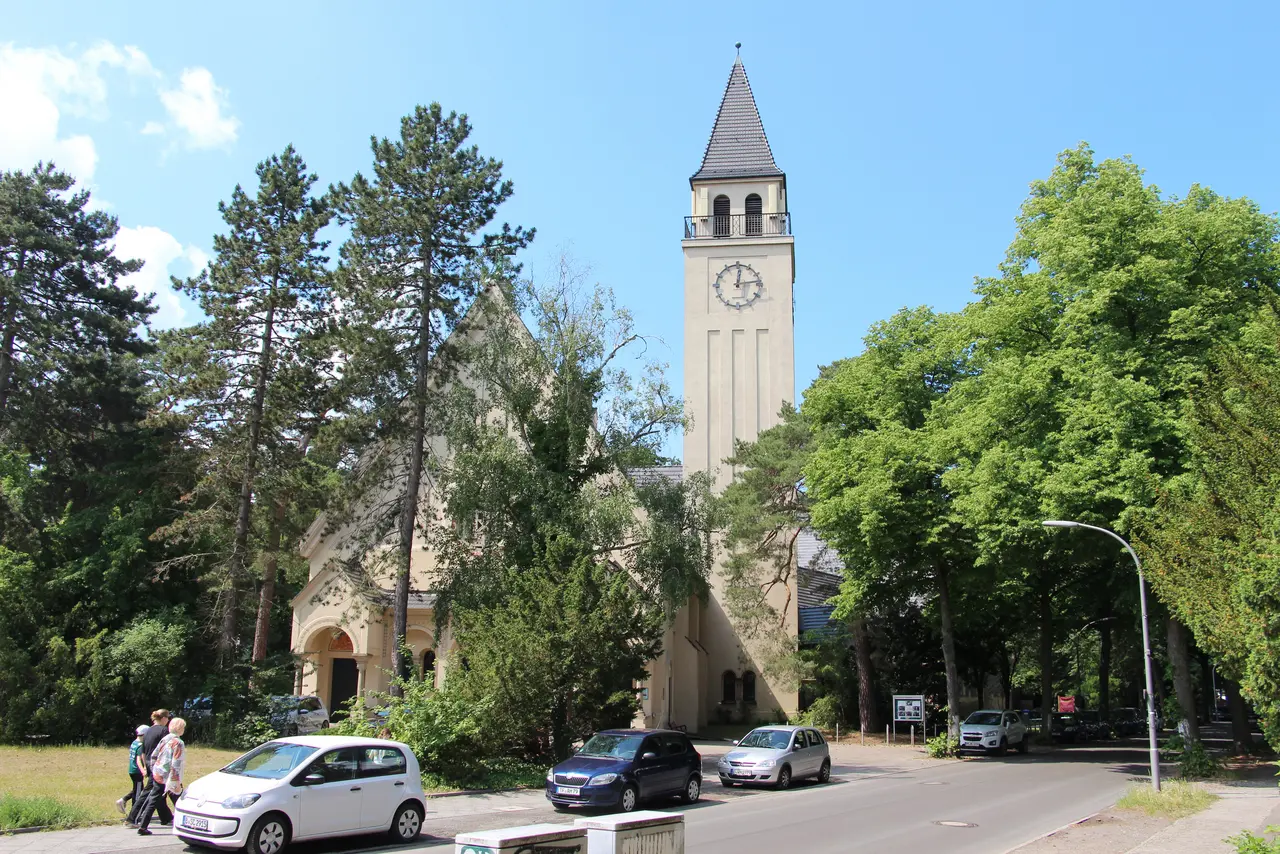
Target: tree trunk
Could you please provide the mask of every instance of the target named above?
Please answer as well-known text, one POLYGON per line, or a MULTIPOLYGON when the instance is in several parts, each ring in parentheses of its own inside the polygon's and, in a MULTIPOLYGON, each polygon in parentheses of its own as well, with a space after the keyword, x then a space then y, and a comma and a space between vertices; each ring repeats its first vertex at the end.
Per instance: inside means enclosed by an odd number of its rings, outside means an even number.
POLYGON ((852 635, 858 673, 858 697, 860 725, 863 731, 875 733, 880 727, 874 680, 874 666, 871 653, 871 640, 865 619, 859 618, 852 623, 852 635))
POLYGON ((1099 700, 1098 707, 1101 718, 1106 721, 1109 717, 1110 703, 1110 675, 1112 663, 1112 634, 1111 629, 1112 605, 1109 598, 1104 607, 1103 617, 1099 624, 1099 662, 1098 666, 1099 686, 1099 700))
POLYGON ((1188 722, 1190 741, 1200 741, 1198 721, 1191 675, 1187 631, 1181 622, 1171 614, 1168 619, 1168 653, 1173 670, 1175 694, 1182 715, 1188 722))
POLYGON ((1245 703, 1239 684, 1235 680, 1223 679, 1223 689, 1227 695, 1232 727, 1233 752, 1237 755, 1245 755, 1251 753, 1253 749, 1253 744, 1251 728, 1245 703))
MULTIPOLYGON (((411 667, 403 648, 407 637, 407 614, 413 546, 420 492, 426 434, 426 399, 429 388, 428 373, 430 354, 430 291, 428 285, 423 284, 420 310, 418 350, 416 356, 415 398, 406 487, 402 502, 399 525, 398 563, 393 603, 393 673, 396 678, 391 682, 390 693, 394 696, 404 695, 398 680, 408 678, 411 667)), ((430 264, 428 259, 423 268, 429 277, 430 264)))
POLYGON ((1217 701, 1212 663, 1207 653, 1199 651, 1198 658, 1200 664, 1201 684, 1201 712, 1204 716, 1206 721, 1212 724, 1214 720, 1217 707, 1217 701))
POLYGON ((12 281, 14 285, 12 295, 0 308, 0 329, 4 339, 0 343, 0 425, 6 421, 7 403, 10 394, 14 345, 17 330, 16 315, 16 306, 21 290, 21 277, 25 267, 25 251, 20 251, 18 256, 12 281))
MULTIPOLYGON (((238 633, 239 601, 238 584, 246 566, 257 458, 260 442, 266 391, 270 369, 273 342, 274 302, 273 298, 268 306, 264 324, 258 361, 255 371, 255 386, 251 405, 245 466, 242 478, 235 529, 225 586, 219 597, 219 603, 222 608, 221 625, 217 645, 217 660, 220 667, 225 667, 235 645, 238 633)), ((276 290, 273 282, 271 294, 276 290)))
POLYGON ((954 630, 949 588, 949 574, 947 566, 943 565, 938 568, 937 579, 943 655, 946 676, 948 715, 948 731, 951 737, 958 740, 960 721, 959 716, 960 682, 956 660, 954 630))
POLYGON ((1039 654, 1042 719, 1043 730, 1046 734, 1051 731, 1050 717, 1054 710, 1053 665, 1052 606, 1051 593, 1047 580, 1041 580, 1042 587, 1039 593, 1039 613, 1040 631, 1039 654))
POLYGON ((278 559, 282 528, 287 512, 287 501, 279 497, 275 502, 269 526, 265 553, 264 557, 252 655, 252 662, 257 663, 266 659, 271 614, 278 574, 278 559))
POLYGON ((1000 678, 1002 691, 1003 707, 1007 709, 1013 709, 1013 685, 1012 680, 1014 671, 1016 667, 1016 658, 1013 658, 1007 642, 1002 642, 1002 647, 1000 655, 1000 678))

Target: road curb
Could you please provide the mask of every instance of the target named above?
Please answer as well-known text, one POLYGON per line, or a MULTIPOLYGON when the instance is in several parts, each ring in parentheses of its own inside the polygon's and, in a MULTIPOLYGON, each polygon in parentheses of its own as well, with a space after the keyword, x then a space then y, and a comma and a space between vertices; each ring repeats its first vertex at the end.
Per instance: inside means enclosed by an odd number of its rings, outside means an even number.
POLYGON ((432 793, 426 794, 426 798, 429 800, 436 798, 448 798, 475 795, 493 794, 526 791, 535 791, 538 787, 528 786, 516 786, 518 787, 469 790, 458 790, 446 792, 432 793))

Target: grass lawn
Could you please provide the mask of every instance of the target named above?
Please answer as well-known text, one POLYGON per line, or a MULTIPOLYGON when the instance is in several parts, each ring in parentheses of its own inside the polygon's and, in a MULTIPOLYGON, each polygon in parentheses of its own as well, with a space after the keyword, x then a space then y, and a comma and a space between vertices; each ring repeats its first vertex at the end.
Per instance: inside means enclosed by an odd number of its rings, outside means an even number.
POLYGON ((1163 782, 1160 793, 1154 792, 1149 783, 1135 783, 1130 789, 1116 804, 1118 809, 1139 810, 1151 816, 1163 816, 1176 820, 1203 810, 1217 800, 1217 796, 1204 790, 1201 786, 1188 782, 1174 780, 1163 782))
MULTIPOLYGON (((48 796, 84 810, 90 821, 121 819, 114 802, 129 788, 127 769, 128 745, 116 747, 23 747, 0 746, 0 795, 27 796, 48 796)), ((213 771, 231 761, 242 752, 210 748, 202 745, 189 745, 187 753, 186 777, 190 781, 213 771)))

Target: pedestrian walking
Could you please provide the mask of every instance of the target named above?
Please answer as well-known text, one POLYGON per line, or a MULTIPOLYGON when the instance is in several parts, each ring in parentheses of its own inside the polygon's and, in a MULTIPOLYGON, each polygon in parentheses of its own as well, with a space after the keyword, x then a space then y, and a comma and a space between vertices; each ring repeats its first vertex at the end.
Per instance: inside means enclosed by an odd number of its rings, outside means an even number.
POLYGON ((141 835, 152 835, 148 828, 153 812, 162 809, 170 815, 169 823, 172 824, 172 814, 168 808, 167 800, 170 795, 176 800, 182 793, 184 786, 185 756, 185 745, 182 738, 185 732, 186 721, 180 717, 169 720, 168 734, 159 744, 150 768, 152 783, 143 812, 139 819, 137 833, 141 835))
POLYGON ((143 737, 149 728, 146 724, 137 726, 135 733, 135 738, 130 746, 128 762, 128 773, 131 784, 129 791, 121 798, 116 801, 116 805, 119 811, 127 816, 125 802, 131 802, 130 812, 141 796, 143 784, 142 761, 143 737))
MULTIPOLYGON (((127 825, 136 826, 146 805, 150 798, 150 791, 153 786, 150 767, 152 763, 152 758, 161 742, 169 734, 170 713, 167 709, 160 708, 151 713, 152 724, 143 736, 142 749, 140 755, 145 792, 143 797, 136 799, 126 821, 127 825)), ((161 799, 161 803, 155 808, 159 813, 160 825, 172 824, 173 816, 167 802, 161 799)))

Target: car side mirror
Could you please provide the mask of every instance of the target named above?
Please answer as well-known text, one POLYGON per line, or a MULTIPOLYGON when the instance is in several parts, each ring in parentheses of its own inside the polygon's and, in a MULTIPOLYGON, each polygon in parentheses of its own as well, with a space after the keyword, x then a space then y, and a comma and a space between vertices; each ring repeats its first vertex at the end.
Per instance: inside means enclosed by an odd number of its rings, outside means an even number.
POLYGON ((319 773, 312 773, 305 776, 303 780, 304 784, 311 785, 323 784, 326 780, 323 774, 319 773))
POLYGON ((652 760, 657 758, 657 754, 653 752, 645 752, 641 757, 642 760, 652 760))
POLYGON ((733 740, 732 743, 735 746, 739 745, 740 741, 738 740, 733 740))

